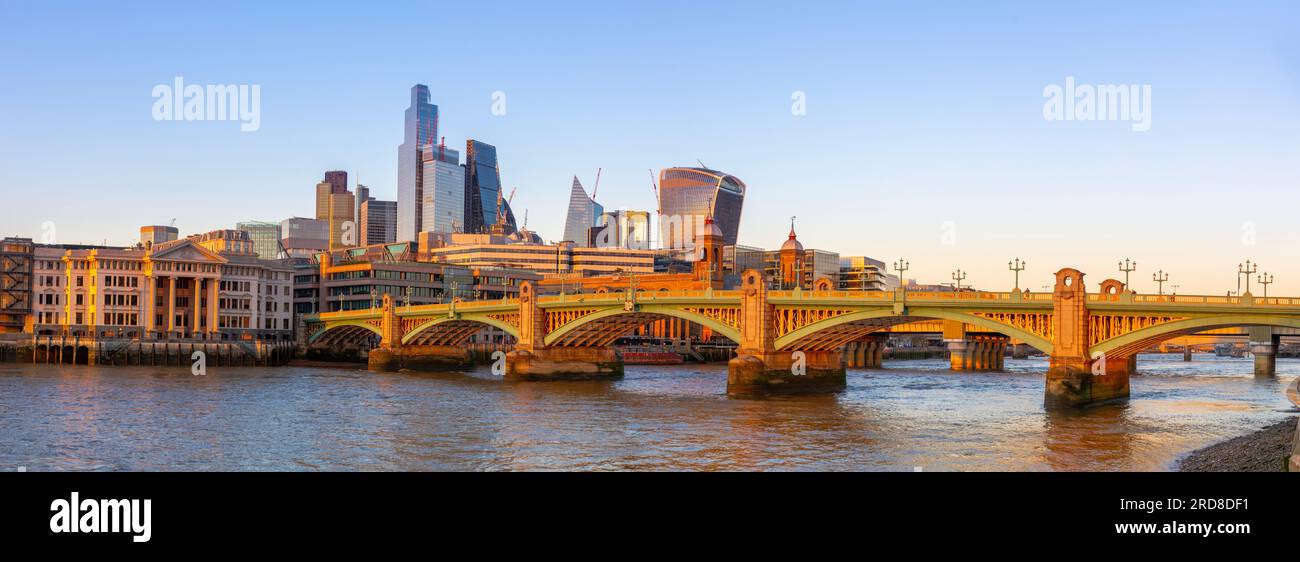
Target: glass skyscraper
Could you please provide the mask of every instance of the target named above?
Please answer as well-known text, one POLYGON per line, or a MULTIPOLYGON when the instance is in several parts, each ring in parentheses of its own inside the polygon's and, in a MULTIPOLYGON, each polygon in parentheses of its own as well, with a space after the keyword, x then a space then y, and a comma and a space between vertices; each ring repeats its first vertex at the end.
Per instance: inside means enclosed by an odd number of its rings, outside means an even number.
MULTIPOLYGON (((497 221, 497 197, 507 197, 502 191, 496 148, 492 145, 471 139, 467 141, 464 190, 465 211, 464 232, 479 233, 488 231, 497 221)), ((506 215, 506 229, 504 234, 512 234, 517 230, 515 219, 508 202, 503 199, 501 203, 506 215)))
POLYGON ((417 84, 411 88, 411 105, 405 110, 404 129, 404 141, 398 148, 398 198, 397 241, 414 241, 423 222, 423 169, 420 152, 423 147, 436 145, 438 137, 438 107, 431 103, 428 87, 422 84, 417 84))
POLYGON ((692 247, 697 229, 702 228, 706 217, 712 216, 715 224, 721 229, 726 245, 736 245, 746 185, 734 176, 716 170, 701 168, 674 167, 661 170, 659 189, 661 215, 660 238, 664 248, 679 249, 692 247))
POLYGON ((588 246, 590 228, 600 225, 600 220, 604 213, 603 207, 588 196, 578 178, 574 176, 571 188, 571 193, 564 231, 564 240, 571 241, 580 246, 588 246))

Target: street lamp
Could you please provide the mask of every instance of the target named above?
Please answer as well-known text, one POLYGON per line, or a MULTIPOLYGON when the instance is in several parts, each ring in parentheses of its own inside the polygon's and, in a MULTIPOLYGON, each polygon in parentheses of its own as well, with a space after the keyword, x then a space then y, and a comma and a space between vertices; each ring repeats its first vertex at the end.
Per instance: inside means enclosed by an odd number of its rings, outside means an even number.
POLYGON ((1245 275, 1246 281, 1246 287, 1245 292, 1250 293, 1250 275, 1254 274, 1258 271, 1257 264, 1252 264, 1251 260, 1246 260, 1244 269, 1241 263, 1239 264, 1238 277, 1238 293, 1241 294, 1241 286, 1240 281, 1241 275, 1245 275))
POLYGON ((1019 291, 1019 286, 1018 277, 1020 272, 1024 270, 1026 264, 1017 257, 1014 262, 1008 261, 1009 270, 1014 272, 1015 284, 1015 290, 1019 291))
POLYGON ((899 280, 899 284, 903 291, 903 300, 906 301, 907 287, 904 281, 904 272, 910 269, 910 264, 904 259, 900 259, 893 264, 894 269, 898 270, 899 280))
POLYGON ((1268 273, 1264 273, 1259 276, 1258 280, 1259 284, 1264 285, 1264 291, 1263 295, 1266 299, 1268 295, 1268 286, 1274 282, 1274 276, 1268 273))
POLYGON ((959 269, 952 273, 952 278, 954 281, 954 288, 956 292, 960 292, 963 287, 961 283, 963 281, 967 278, 967 274, 959 269))
POLYGON ((1159 270, 1157 273, 1153 274, 1153 281, 1158 282, 1158 295, 1163 295, 1163 283, 1169 280, 1168 274, 1162 271, 1164 270, 1159 270))
POLYGON ((1124 262, 1120 262, 1118 266, 1120 271, 1125 273, 1125 288, 1129 289, 1130 282, 1129 274, 1136 270, 1137 262, 1131 262, 1127 257, 1124 262))

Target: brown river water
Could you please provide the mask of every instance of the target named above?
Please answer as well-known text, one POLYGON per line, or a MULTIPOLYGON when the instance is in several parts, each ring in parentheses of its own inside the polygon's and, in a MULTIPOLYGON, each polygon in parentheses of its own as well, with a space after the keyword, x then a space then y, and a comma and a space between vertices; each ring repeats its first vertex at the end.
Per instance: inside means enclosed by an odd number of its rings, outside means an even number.
POLYGON ((1186 452, 1283 420, 1292 410, 1283 388, 1300 373, 1300 359, 1279 359, 1277 378, 1256 380, 1250 360, 1198 355, 1187 364, 1180 355, 1141 355, 1128 403, 1068 412, 1045 411, 1042 403, 1044 359, 1007 360, 1007 373, 953 373, 942 360, 887 362, 883 370, 850 370, 847 391, 832 395, 737 400, 725 396, 726 365, 628 366, 626 379, 615 382, 505 383, 484 369, 468 373, 380 373, 330 368, 209 368, 205 376, 191 376, 188 367, 63 367, 0 363, 0 470, 56 471, 367 470, 830 470, 913 471, 1170 470, 1186 452))

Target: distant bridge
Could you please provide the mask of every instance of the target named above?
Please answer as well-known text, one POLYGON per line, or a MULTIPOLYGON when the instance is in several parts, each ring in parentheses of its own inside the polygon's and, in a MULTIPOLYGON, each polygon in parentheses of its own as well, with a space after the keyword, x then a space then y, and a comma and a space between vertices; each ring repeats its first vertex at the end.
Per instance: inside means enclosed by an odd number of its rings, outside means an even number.
POLYGON ((1244 296, 1139 295, 1125 289, 1123 283, 1109 278, 1096 294, 1084 291, 1083 273, 1067 268, 1057 272, 1054 292, 869 292, 824 290, 768 291, 758 271, 745 271, 739 290, 616 292, 537 296, 531 282, 522 286, 520 299, 398 307, 386 296, 383 308, 318 314, 306 318, 309 345, 338 346, 379 338, 379 352, 370 354, 372 368, 401 368, 418 355, 460 355, 459 346, 487 325, 498 328, 516 339, 516 351, 507 356, 507 378, 523 379, 621 377, 622 363, 610 347, 614 341, 657 319, 677 318, 696 323, 738 343, 737 357, 731 361, 727 390, 733 394, 831 390, 844 387, 844 351, 878 353, 889 330, 913 331, 924 325, 941 332, 951 352, 954 369, 999 369, 1007 339, 1022 341, 1051 357, 1046 394, 1049 403, 1081 404, 1127 396, 1131 359, 1140 351, 1164 341, 1212 330, 1247 328, 1258 375, 1272 376, 1279 334, 1300 331, 1300 299, 1244 296))

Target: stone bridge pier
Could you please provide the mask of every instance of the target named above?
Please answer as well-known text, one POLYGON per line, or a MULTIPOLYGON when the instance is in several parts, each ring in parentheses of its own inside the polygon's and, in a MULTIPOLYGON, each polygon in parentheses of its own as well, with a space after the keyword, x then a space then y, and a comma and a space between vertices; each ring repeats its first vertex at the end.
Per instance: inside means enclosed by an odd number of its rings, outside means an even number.
POLYGON ((846 366, 850 368, 857 368, 878 369, 882 367, 883 357, 888 336, 869 336, 860 340, 846 344, 844 351, 846 366))
POLYGON ((528 381, 574 380, 605 380, 623 378, 624 366, 621 354, 614 347, 571 347, 547 346, 545 342, 546 330, 546 315, 539 305, 536 293, 536 286, 531 282, 525 282, 520 289, 520 331, 516 349, 506 354, 505 371, 505 380, 528 381))
POLYGON ((1274 334, 1272 327, 1266 326, 1257 326, 1248 328, 1250 350, 1254 358, 1254 373, 1256 377, 1272 377, 1276 375, 1276 357, 1280 341, 1280 336, 1274 334))
POLYGON ((1000 371, 1004 368, 1005 355, 1009 340, 1007 336, 984 334, 966 334, 964 322, 946 320, 943 324, 944 341, 949 351, 951 369, 955 371, 1000 371))
POLYGON ((1090 355, 1090 320, 1083 272, 1066 267, 1056 273, 1056 283, 1053 294, 1053 351, 1046 376, 1045 401, 1046 406, 1081 406, 1129 398, 1130 360, 1128 356, 1090 355))
POLYGON ((775 346, 776 338, 773 321, 774 307, 768 302, 766 286, 759 271, 746 270, 742 276, 741 295, 741 338, 734 358, 728 362, 727 394, 733 396, 758 396, 772 394, 826 392, 841 390, 846 386, 845 356, 842 350, 777 350, 775 346))
POLYGON ((373 371, 384 372, 398 371, 403 369, 425 371, 458 370, 473 368, 473 357, 467 348, 461 346, 443 345, 404 345, 402 341, 405 334, 401 323, 396 314, 396 308, 391 296, 385 294, 382 305, 381 339, 379 347, 370 350, 367 357, 368 368, 373 371))

